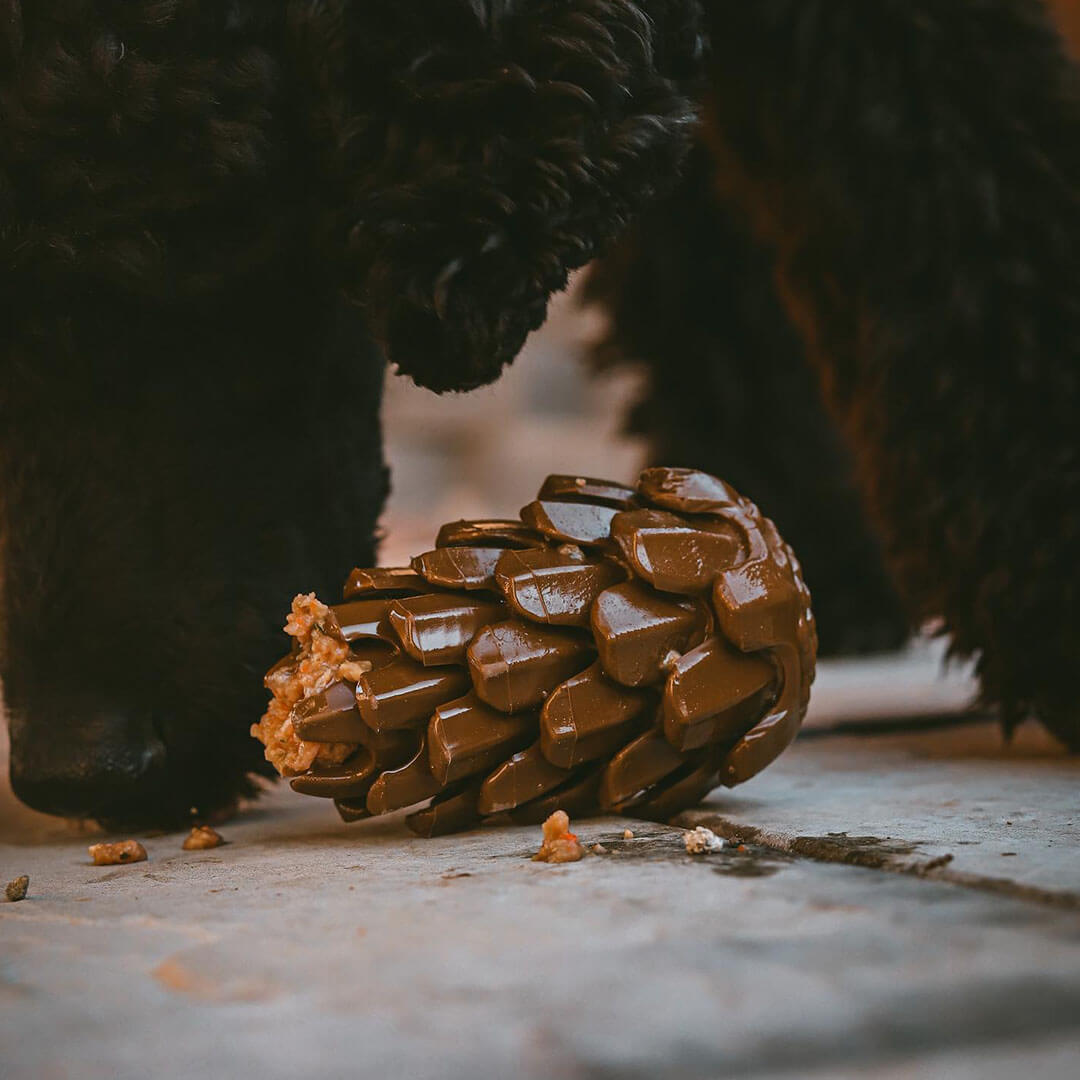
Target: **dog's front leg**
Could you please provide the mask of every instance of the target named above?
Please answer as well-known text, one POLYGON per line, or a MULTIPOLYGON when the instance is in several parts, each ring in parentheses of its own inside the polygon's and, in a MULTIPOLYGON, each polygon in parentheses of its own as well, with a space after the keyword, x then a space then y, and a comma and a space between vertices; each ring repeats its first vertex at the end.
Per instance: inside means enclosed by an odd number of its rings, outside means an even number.
POLYGON ((362 304, 377 340, 400 370, 434 390, 463 390, 494 380, 545 316, 548 297, 621 231, 642 205, 674 184, 695 125, 696 111, 684 85, 698 63, 701 39, 696 0, 526 0, 515 2, 353 1, 340 19, 325 27, 315 11, 293 22, 299 66, 308 68, 319 123, 312 131, 313 161, 328 185, 323 233, 345 289, 362 304))
POLYGON ((283 271, 223 297, 162 307, 101 291, 21 313, 0 366, 0 531, 3 540, 2 675, 12 738, 11 772, 15 793, 37 808, 67 815, 160 825, 214 812, 248 789, 244 774, 264 763, 247 730, 266 705, 260 675, 283 649, 279 628, 290 596, 313 589, 333 598, 350 566, 372 564, 375 525, 387 487, 379 420, 383 363, 352 313, 317 278, 283 271))

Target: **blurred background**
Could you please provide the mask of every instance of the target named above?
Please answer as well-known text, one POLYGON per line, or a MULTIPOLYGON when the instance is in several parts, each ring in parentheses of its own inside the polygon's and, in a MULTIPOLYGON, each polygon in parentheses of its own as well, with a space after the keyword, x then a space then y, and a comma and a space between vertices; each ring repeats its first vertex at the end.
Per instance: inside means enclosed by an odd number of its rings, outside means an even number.
MULTIPOLYGON (((584 361, 588 344, 602 334, 604 314, 581 300, 580 275, 552 303, 546 324, 530 337, 522 354, 494 385, 466 394, 435 394, 389 372, 384 414, 386 451, 392 474, 392 492, 382 520, 381 563, 407 566, 410 557, 431 548, 441 523, 462 518, 515 517, 549 473, 581 473, 632 484, 646 460, 645 441, 622 433, 624 417, 641 388, 641 377, 626 369, 596 375, 584 361)), ((890 721, 929 723, 968 710, 976 689, 970 665, 945 662, 946 641, 921 636, 900 653, 820 662, 806 726, 819 728, 890 721)))
POLYGON ((639 388, 639 379, 626 371, 595 376, 587 370, 583 354, 589 341, 600 334, 604 315, 595 307, 581 303, 578 274, 567 291, 554 298, 546 324, 530 337, 523 352, 495 384, 466 394, 435 395, 392 373, 388 374, 384 416, 387 455, 392 469, 392 493, 383 520, 382 561, 397 566, 431 546, 440 523, 460 518, 515 517, 549 473, 589 471, 591 475, 627 482, 634 481, 646 458, 644 441, 621 434, 622 419, 639 388))

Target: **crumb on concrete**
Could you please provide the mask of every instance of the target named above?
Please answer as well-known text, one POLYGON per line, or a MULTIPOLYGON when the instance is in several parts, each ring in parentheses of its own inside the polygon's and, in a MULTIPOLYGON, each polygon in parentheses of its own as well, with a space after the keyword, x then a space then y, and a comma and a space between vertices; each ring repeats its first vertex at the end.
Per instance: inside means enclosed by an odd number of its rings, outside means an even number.
POLYGON ((533 861, 557 863, 577 861, 583 858, 585 851, 577 836, 569 831, 569 818, 565 811, 557 810, 546 819, 542 825, 543 841, 539 850, 533 857, 533 861))
POLYGON ((608 849, 604 847, 601 843, 597 842, 591 848, 592 853, 596 855, 608 854, 608 849))
POLYGON ((110 843, 99 843, 90 845, 88 849, 89 854, 95 865, 114 865, 146 861, 148 856, 143 844, 131 839, 122 841, 110 843))
POLYGON ((206 825, 197 825, 192 827, 190 834, 185 838, 182 844, 182 850, 202 850, 214 848, 225 842, 219 833, 211 827, 206 825))
POLYGON ((7 901, 12 902, 17 902, 23 900, 27 894, 30 880, 28 875, 22 875, 7 883, 5 890, 5 896, 7 901))
POLYGON ((626 828, 623 833, 623 839, 628 840, 633 839, 635 835, 632 829, 626 828))
POLYGON ((684 836, 685 849, 687 853, 697 855, 721 851, 725 845, 725 841, 710 829, 704 826, 699 826, 687 832, 684 836))

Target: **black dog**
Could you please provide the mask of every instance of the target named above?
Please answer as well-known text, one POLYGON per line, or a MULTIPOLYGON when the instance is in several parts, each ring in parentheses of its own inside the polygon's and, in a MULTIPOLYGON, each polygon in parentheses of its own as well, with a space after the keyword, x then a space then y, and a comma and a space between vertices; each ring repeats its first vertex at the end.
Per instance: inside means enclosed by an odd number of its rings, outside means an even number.
POLYGON ((1080 539, 1076 422, 1080 260, 1075 251, 1080 113, 1073 73, 1035 0, 725 2, 680 0, 240 0, 0 0, 0 522, 3 550, 2 673, 11 726, 13 785, 26 802, 55 812, 163 822, 213 811, 243 792, 260 756, 246 729, 263 702, 259 675, 278 649, 281 604, 301 588, 332 594, 350 566, 373 561, 375 524, 387 490, 378 419, 383 356, 432 389, 466 389, 494 379, 543 317, 548 296, 673 185, 697 132, 695 103, 703 101, 715 166, 696 150, 685 184, 653 214, 597 286, 617 312, 616 348, 668 367, 641 415, 666 459, 713 467, 763 503, 803 552, 826 632, 838 648, 890 643, 902 632, 901 595, 911 616, 944 615, 960 651, 981 651, 984 688, 1011 718, 1033 710, 1065 734, 1079 731, 1066 688, 1080 642, 1073 624, 1080 539), (817 408, 804 354, 821 370, 842 440, 817 408), (867 496, 893 576, 884 574, 854 484, 867 496), (665 405, 696 419, 678 436, 665 405))

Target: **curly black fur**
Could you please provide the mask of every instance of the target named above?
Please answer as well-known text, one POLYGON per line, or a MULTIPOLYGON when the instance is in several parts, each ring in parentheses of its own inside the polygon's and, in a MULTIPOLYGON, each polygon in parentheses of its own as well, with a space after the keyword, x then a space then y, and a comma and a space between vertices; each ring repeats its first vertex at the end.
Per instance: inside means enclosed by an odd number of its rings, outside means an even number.
MULTIPOLYGON (((776 263, 777 294, 820 376, 828 404, 854 456, 857 479, 912 621, 942 617, 956 653, 976 656, 985 699, 1000 706, 1008 726, 1033 713, 1073 745, 1080 745, 1080 713, 1074 700, 1072 670, 1080 653, 1080 459, 1080 100, 1076 73, 1037 0, 886 0, 868 7, 862 0, 711 0, 705 5, 712 49, 705 133, 714 153, 715 214, 749 224, 776 263)), ((749 366, 771 365, 777 333, 767 302, 756 297, 753 350, 738 359, 725 350, 708 303, 669 307, 665 317, 685 320, 679 343, 690 342, 695 358, 712 349, 715 386, 765 378, 749 366)), ((820 456, 806 452, 806 433, 797 422, 782 430, 778 470, 796 468, 795 483, 818 489, 820 456)), ((746 485, 788 529, 799 520, 790 488, 776 504, 746 485)), ((815 555, 842 517, 823 519, 820 539, 798 538, 813 581, 815 555)), ((743 267, 745 242, 717 236, 725 246, 712 257, 743 267)), ((640 320, 617 305, 617 339, 636 339, 640 320)), ((702 459, 714 450, 703 440, 685 456, 702 459)), ((657 253, 651 243, 638 256, 646 265, 657 253)), ((701 248, 687 247, 696 267, 701 264, 701 248)))
POLYGON ((1076 73, 1036 0, 945 0, 932 4, 882 2, 871 21, 857 0, 772 3, 711 5, 715 54, 711 123, 729 193, 778 247, 784 289, 815 360, 824 370, 826 391, 856 454, 857 469, 898 583, 917 618, 941 615, 960 655, 977 654, 984 695, 1002 706, 1008 723, 1032 712, 1079 744, 1080 724, 1071 674, 1080 646, 1076 613, 1080 596, 1080 247, 1080 102, 1076 73))
POLYGON ((672 184, 690 139, 695 106, 675 85, 700 58, 697 9, 674 0, 287 0, 0 0, 0 523, 3 564, 0 666, 11 724, 13 783, 24 799, 47 809, 109 818, 171 820, 228 803, 260 761, 246 729, 263 704, 258 676, 277 652, 282 604, 298 589, 332 594, 350 566, 373 561, 375 526, 387 488, 378 421, 384 354, 428 386, 462 389, 494 378, 544 314, 547 298, 651 197, 672 184))
POLYGON ((364 341, 356 316, 334 301, 331 290, 305 279, 299 272, 231 291, 226 303, 158 308, 112 298, 57 312, 50 326, 24 322, 0 372, 0 467, 5 561, 3 680, 11 724, 13 781, 26 801, 58 810, 121 819, 176 820, 194 808, 205 815, 246 789, 243 774, 262 765, 246 729, 264 705, 260 675, 279 651, 282 599, 312 587, 330 596, 351 564, 373 558, 375 525, 387 487, 378 417, 383 361, 364 341), (329 423, 343 399, 357 404, 353 420, 329 423))
POLYGON ((390 5, 351 4, 343 40, 347 123, 337 135, 332 155, 343 180, 344 229, 348 237, 344 270, 378 337, 400 369, 433 390, 468 389, 494 379, 544 319, 549 294, 566 286, 568 272, 592 259, 644 203, 671 187, 691 137, 695 111, 673 80, 686 73, 701 45, 692 4, 643 4, 621 0, 500 0, 496 2, 402 0, 390 5))
POLYGON ((644 390, 629 419, 630 430, 648 436, 653 461, 695 467, 721 475, 768 507, 781 532, 797 551, 812 592, 822 655, 896 648, 907 637, 907 622, 856 493, 849 455, 824 407, 800 338, 784 312, 774 285, 774 257, 715 196, 713 169, 705 150, 699 147, 675 196, 648 209, 617 249, 590 271, 587 296, 610 310, 610 332, 594 352, 598 365, 641 364, 647 376, 644 390))

